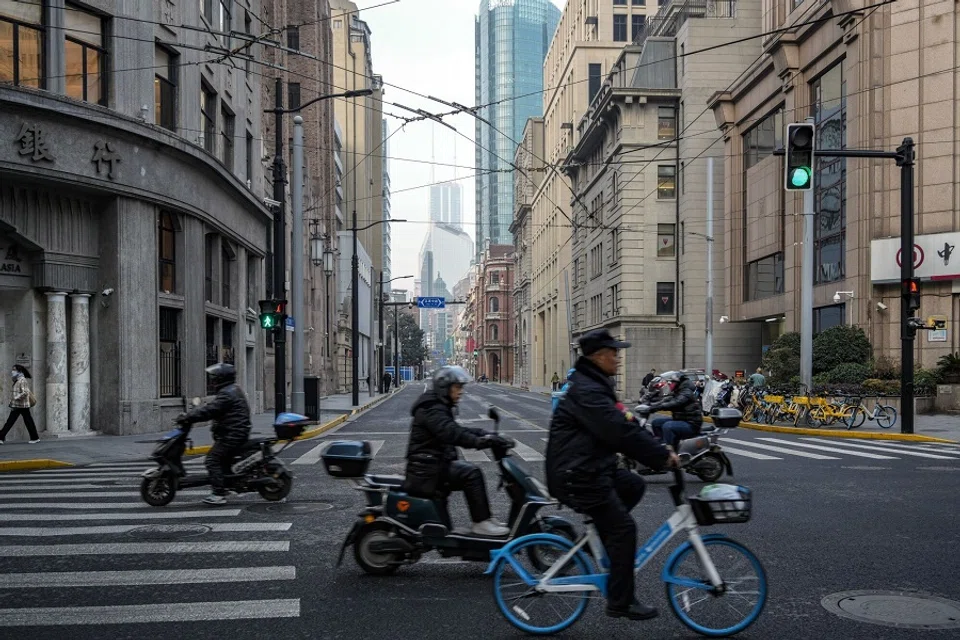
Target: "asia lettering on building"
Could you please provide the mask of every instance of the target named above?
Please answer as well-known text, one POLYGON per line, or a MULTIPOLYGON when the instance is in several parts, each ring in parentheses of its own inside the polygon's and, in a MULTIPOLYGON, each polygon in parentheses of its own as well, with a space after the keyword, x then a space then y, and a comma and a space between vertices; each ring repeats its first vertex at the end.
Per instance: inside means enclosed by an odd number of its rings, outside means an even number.
POLYGON ((20 147, 17 153, 21 156, 28 157, 31 161, 36 162, 42 161, 54 162, 55 158, 53 155, 48 143, 48 133, 41 125, 31 124, 23 122, 20 130, 15 139, 15 143, 18 143, 20 147))
POLYGON ((25 269, 25 262, 22 256, 20 246, 8 240, 4 240, 0 239, 0 257, 2 257, 2 261, 0 261, 0 275, 10 275, 23 276, 29 274, 25 269))

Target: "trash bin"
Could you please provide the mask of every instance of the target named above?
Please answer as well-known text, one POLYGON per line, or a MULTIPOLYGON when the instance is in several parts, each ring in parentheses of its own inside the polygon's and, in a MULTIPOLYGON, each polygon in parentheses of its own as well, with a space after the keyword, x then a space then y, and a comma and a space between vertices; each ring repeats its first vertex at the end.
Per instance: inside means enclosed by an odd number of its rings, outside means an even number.
POLYGON ((317 376, 304 376, 304 399, 305 415, 315 421, 319 421, 320 417, 320 378, 317 376))

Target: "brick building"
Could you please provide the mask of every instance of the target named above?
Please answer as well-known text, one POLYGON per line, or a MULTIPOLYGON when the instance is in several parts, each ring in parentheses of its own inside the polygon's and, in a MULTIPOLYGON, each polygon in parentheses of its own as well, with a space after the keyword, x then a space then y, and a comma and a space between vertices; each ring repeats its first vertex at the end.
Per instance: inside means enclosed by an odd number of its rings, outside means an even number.
POLYGON ((514 329, 512 293, 515 268, 512 245, 489 245, 484 252, 474 288, 473 303, 473 336, 476 347, 476 376, 486 375, 489 379, 499 381, 511 381, 513 377, 514 354, 513 343, 514 329))

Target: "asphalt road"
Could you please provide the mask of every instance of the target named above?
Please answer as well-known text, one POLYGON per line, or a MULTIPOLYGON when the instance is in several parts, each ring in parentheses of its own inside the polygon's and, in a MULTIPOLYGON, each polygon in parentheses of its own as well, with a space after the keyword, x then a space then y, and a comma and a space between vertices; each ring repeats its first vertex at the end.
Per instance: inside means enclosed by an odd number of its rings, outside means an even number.
MULTIPOLYGON (((135 488, 141 465, 131 463, 0 476, 0 637, 101 639, 176 636, 198 638, 449 639, 520 637, 497 612, 483 565, 429 557, 389 578, 370 578, 357 567, 349 553, 339 570, 333 567, 339 547, 363 500, 348 484, 325 475, 319 455, 326 440, 369 439, 377 453, 371 471, 402 474, 410 407, 422 385, 410 384, 403 392, 320 439, 296 443, 282 454, 297 477, 288 503, 268 504, 255 497, 234 498, 228 507, 206 508, 197 503, 205 492, 186 493, 161 510, 142 506, 135 488)), ((960 534, 956 525, 960 474, 960 447, 803 438, 784 434, 737 430, 723 437, 734 465, 735 481, 755 490, 754 517, 749 524, 713 528, 746 544, 763 560, 771 590, 762 618, 740 638, 810 638, 879 639, 956 637, 953 631, 916 631, 849 620, 824 610, 820 600, 833 593, 858 590, 920 591, 960 601, 960 534)), ((492 385, 471 385, 461 406, 461 419, 474 426, 493 427, 484 414, 491 403, 501 408, 503 430, 522 444, 514 452, 541 476, 550 398, 492 385)), ((607 619, 598 603, 563 637, 588 639, 613 637, 696 638, 669 613, 659 575, 665 553, 638 575, 638 598, 661 608, 660 618, 640 623, 607 619)), ((666 476, 650 477, 647 498, 634 512, 644 538, 671 513, 666 476)), ((495 464, 471 452, 485 472, 496 514, 506 517, 506 500, 495 491, 495 464)), ((461 497, 452 502, 454 520, 468 522, 461 497)), ((901 622, 923 607, 894 612, 901 622)), ((702 483, 692 478, 688 491, 697 491, 702 483)))

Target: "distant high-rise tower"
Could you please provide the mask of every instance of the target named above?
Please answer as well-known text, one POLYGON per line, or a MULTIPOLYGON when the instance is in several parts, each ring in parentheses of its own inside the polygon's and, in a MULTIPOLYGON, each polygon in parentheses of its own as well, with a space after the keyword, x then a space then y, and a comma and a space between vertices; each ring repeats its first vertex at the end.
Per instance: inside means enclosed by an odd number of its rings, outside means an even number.
POLYGON ((512 170, 483 174, 484 171, 510 169, 527 119, 542 115, 543 63, 561 15, 561 11, 548 0, 481 0, 475 27, 475 100, 478 105, 494 105, 481 111, 485 119, 495 124, 499 132, 479 120, 476 124, 476 167, 482 175, 476 179, 476 258, 480 257, 486 244, 513 244, 509 229, 513 216, 514 193, 512 170))
POLYGON ((430 186, 430 221, 446 224, 457 229, 462 229, 462 185, 454 183, 449 183, 430 186))

